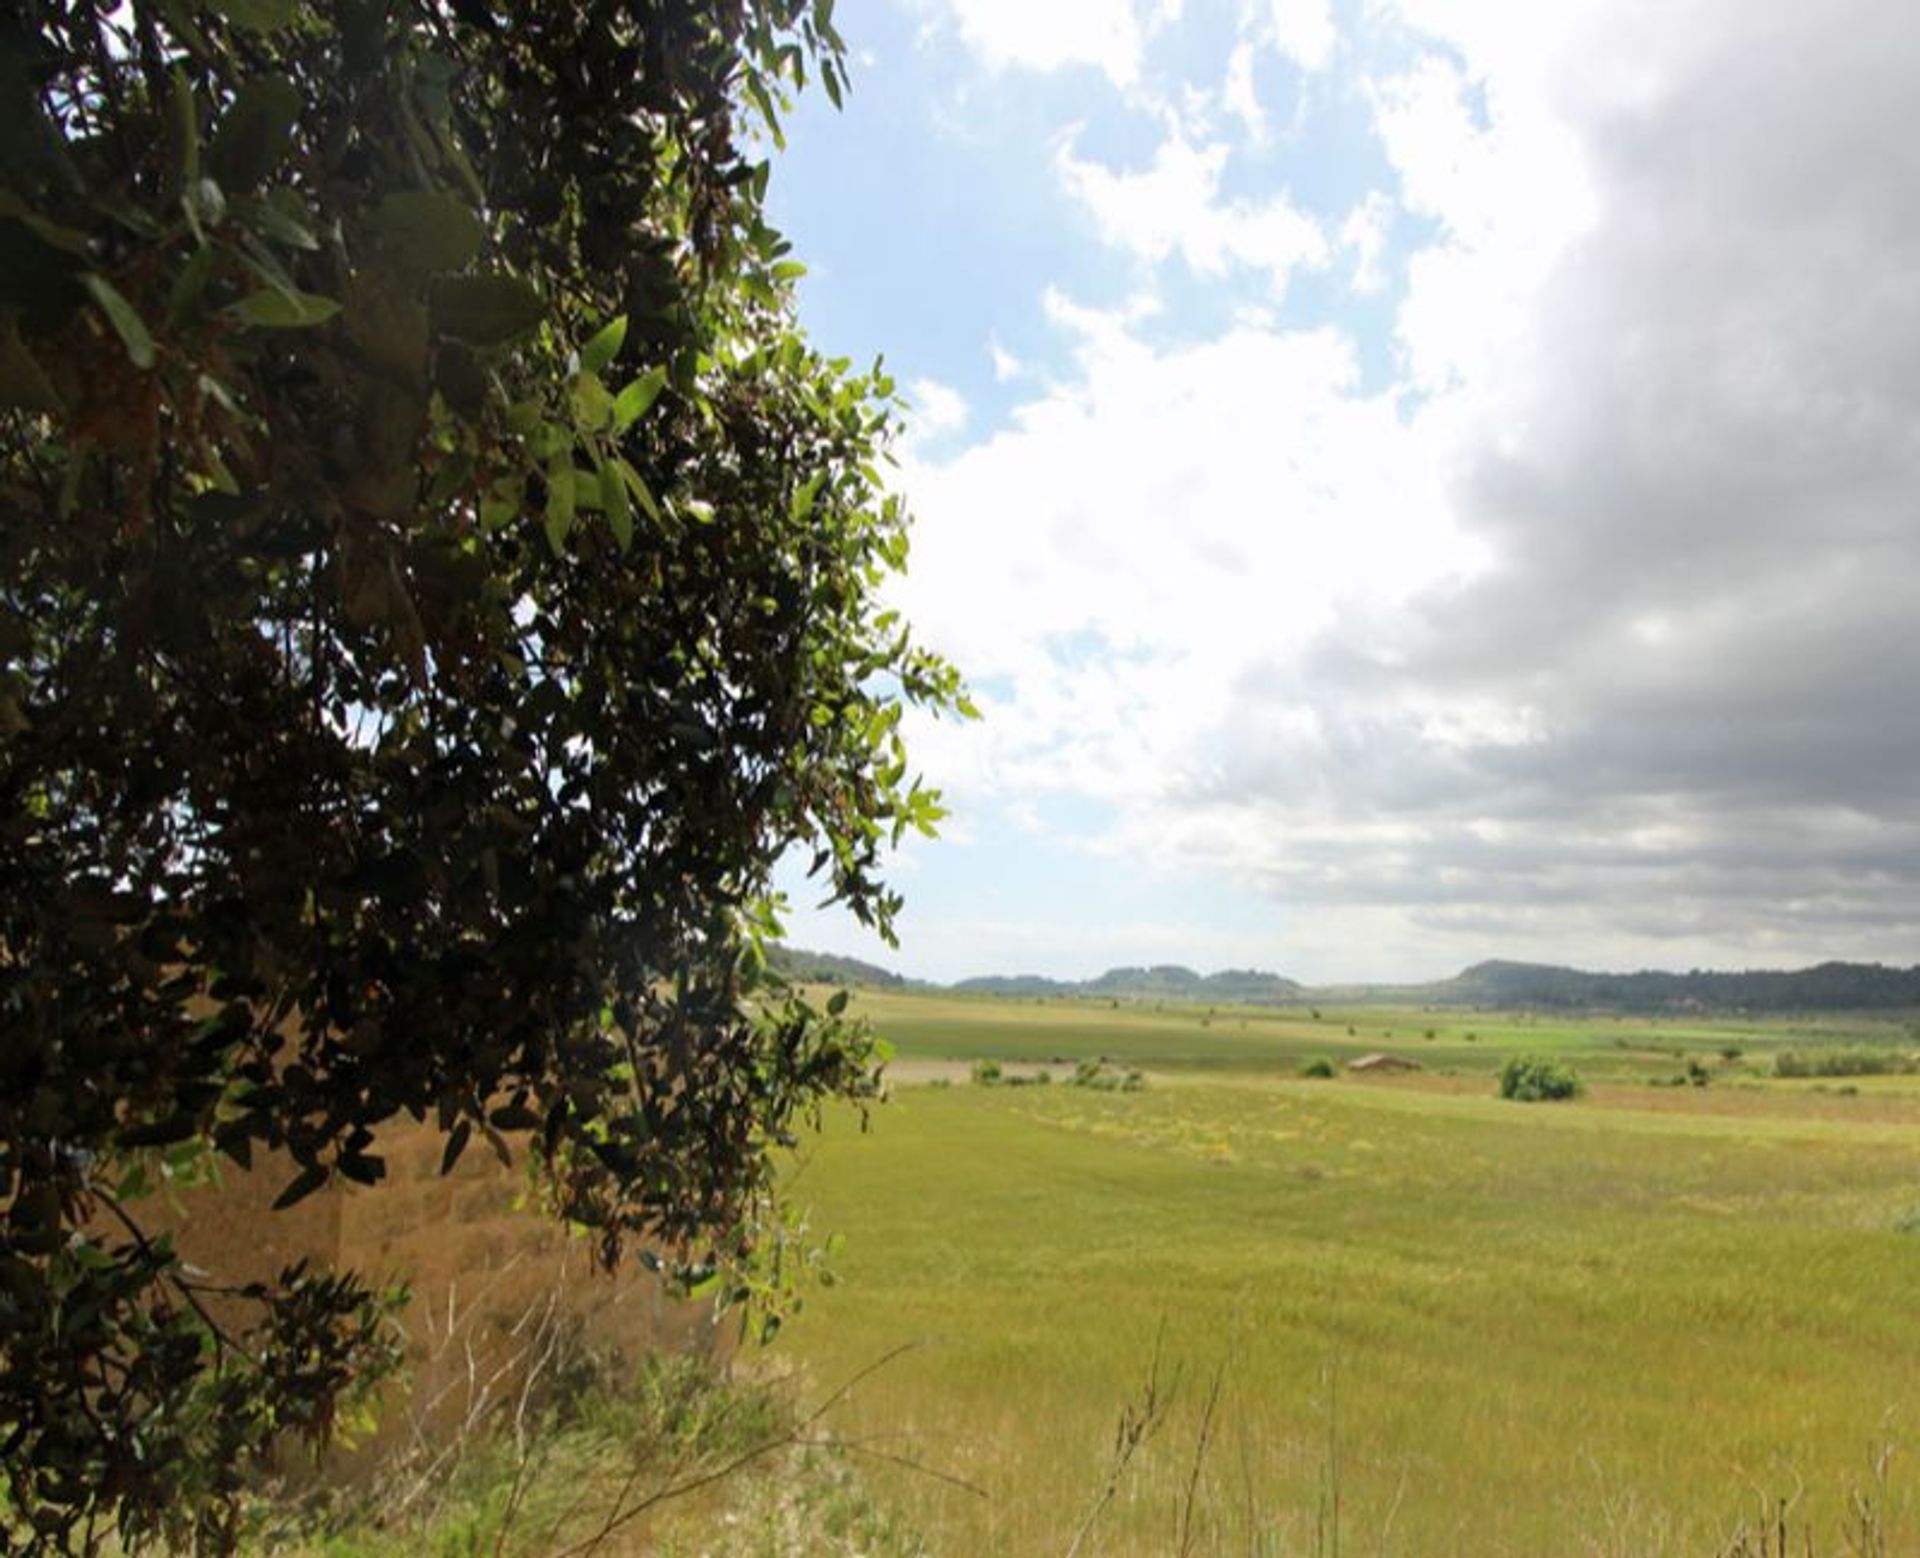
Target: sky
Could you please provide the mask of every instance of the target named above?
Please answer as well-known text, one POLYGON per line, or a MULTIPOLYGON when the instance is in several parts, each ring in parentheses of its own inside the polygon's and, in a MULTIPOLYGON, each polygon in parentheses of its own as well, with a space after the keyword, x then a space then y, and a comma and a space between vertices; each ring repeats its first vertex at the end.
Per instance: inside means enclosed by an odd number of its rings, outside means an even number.
POLYGON ((915 762, 952 808, 941 837, 897 855, 901 947, 886 950, 788 869, 789 939, 942 981, 990 971, 1081 977, 1122 962, 1257 967, 1312 981, 1430 979, 1491 956, 1609 969, 1794 966, 1831 957, 1920 962, 1920 138, 1912 129, 1920 5, 1888 0, 840 0, 854 87, 839 113, 815 90, 795 103, 769 188, 773 216, 805 263, 800 320, 822 348, 888 364, 910 404, 894 475, 916 518, 910 574, 890 592, 926 641, 967 673, 982 720, 909 723, 915 762))

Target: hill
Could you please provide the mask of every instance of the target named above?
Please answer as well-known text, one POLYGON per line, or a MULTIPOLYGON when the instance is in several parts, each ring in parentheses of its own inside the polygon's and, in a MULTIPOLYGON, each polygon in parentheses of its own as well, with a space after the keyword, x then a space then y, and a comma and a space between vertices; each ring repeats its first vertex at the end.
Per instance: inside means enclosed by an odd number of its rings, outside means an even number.
POLYGON ((1565 1009, 1749 1011, 1882 1010, 1920 1006, 1920 969, 1832 961, 1800 970, 1593 973, 1567 967, 1494 960, 1475 964, 1451 980, 1421 989, 1422 999, 1439 1004, 1565 1009))
POLYGON ((910 983, 903 976, 857 958, 779 945, 769 949, 768 962, 778 972, 790 979, 811 983, 869 987, 904 988, 910 983))
POLYGON ((951 987, 957 992, 1020 997, 1056 996, 1256 1003, 1283 1003, 1304 999, 1305 988, 1293 980, 1260 970, 1226 970, 1204 976, 1182 965, 1117 966, 1087 981, 1061 981, 1036 975, 986 976, 963 980, 951 987))
MULTIPOLYGON (((1833 961, 1798 970, 1592 972, 1568 966, 1495 959, 1475 963, 1450 979, 1414 985, 1368 984, 1311 987, 1269 971, 1234 968, 1203 975, 1183 965, 1119 965, 1085 981, 1062 980, 1036 974, 977 976, 944 987, 954 992, 1016 999, 1084 998, 1249 1004, 1364 1003, 1569 1011, 1785 1013, 1823 1011, 1884 1011, 1920 1008, 1920 965, 1911 968, 1833 961)), ((824 983, 893 988, 940 988, 853 958, 782 946, 772 953, 773 964, 791 977, 824 983)))

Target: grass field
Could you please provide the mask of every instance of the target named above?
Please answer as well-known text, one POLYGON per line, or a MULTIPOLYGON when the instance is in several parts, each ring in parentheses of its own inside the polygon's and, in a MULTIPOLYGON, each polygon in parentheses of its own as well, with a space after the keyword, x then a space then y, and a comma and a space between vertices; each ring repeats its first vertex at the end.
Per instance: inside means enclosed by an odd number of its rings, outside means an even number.
POLYGON ((1920 1411, 1920 1097, 1913 1078, 1862 1078, 1848 1090, 1767 1076, 1777 1048, 1912 1041, 1900 1024, 1573 1020, 1416 1011, 1300 1012, 996 1001, 884 994, 862 998, 911 1079, 941 1060, 1061 1061, 1099 1054, 1150 1072, 1146 1092, 901 1084, 864 1133, 843 1116, 795 1164, 791 1187, 819 1230, 843 1235, 836 1286, 817 1290, 773 1351, 827 1390, 899 1346, 910 1349, 855 1387, 835 1416, 840 1432, 867 1447, 871 1485, 940 1554, 1066 1553, 1111 1477, 1117 1426, 1158 1365, 1159 1409, 1080 1552, 1504 1555, 1716 1553, 1778 1497, 1821 1554, 1846 1553, 1849 1499, 1866 1498, 1884 1553, 1920 1552, 1920 1481, 1906 1454, 1920 1411), (1522 1049, 1566 1057, 1595 1085, 1572 1104, 1516 1105, 1493 1096, 1498 1064, 1522 1049), (1380 1049, 1417 1058, 1424 1070, 1397 1080, 1298 1080, 1302 1060, 1380 1049), (1655 1087, 1690 1057, 1712 1072, 1711 1086, 1655 1087), (898 1467, 888 1456, 921 1462, 980 1491, 898 1467))

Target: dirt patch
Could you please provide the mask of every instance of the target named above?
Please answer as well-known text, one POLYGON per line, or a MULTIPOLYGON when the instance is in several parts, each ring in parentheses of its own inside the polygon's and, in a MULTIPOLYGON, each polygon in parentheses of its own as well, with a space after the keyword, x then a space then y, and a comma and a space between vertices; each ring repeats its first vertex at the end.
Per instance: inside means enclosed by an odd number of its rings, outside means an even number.
MULTIPOLYGON (((934 1083, 965 1084, 971 1081, 973 1061, 914 1058, 892 1060, 886 1067, 885 1076, 888 1083, 897 1086, 922 1086, 934 1083)), ((1072 1075, 1072 1064, 1052 1064, 1033 1062, 999 1061, 1002 1079, 1017 1077, 1029 1079, 1047 1072, 1057 1083, 1072 1075)))

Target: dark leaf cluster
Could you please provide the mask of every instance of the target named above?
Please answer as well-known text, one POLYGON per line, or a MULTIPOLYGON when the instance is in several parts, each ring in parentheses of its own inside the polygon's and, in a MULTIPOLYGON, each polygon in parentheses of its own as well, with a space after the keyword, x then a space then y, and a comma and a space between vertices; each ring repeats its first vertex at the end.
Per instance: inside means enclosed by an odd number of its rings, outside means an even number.
POLYGON ((332 1182, 378 1183, 381 1127, 401 1116, 436 1124, 447 1150, 531 1148, 558 1215, 591 1229, 609 1263, 627 1243, 748 1292, 770 1204, 770 1153, 823 1098, 872 1091, 868 1035, 765 973, 773 863, 802 848, 827 896, 887 933, 896 902, 878 873, 888 843, 938 820, 936 798, 909 775, 898 727, 906 704, 967 712, 960 683, 876 598, 906 555, 906 516, 882 483, 892 385, 812 350, 792 320, 794 262, 761 213, 778 112, 812 72, 836 98, 845 81, 829 0, 20 0, 0 16, 0 1329, 0 1526, 34 1544, 83 1547, 113 1518, 124 1536, 222 1545, 240 1480, 280 1430, 325 1434, 338 1400, 379 1358, 378 1300, 353 1279, 298 1272, 206 1305, 172 1247, 141 1231, 137 1184, 203 1157, 287 1156, 289 1202, 332 1182))

